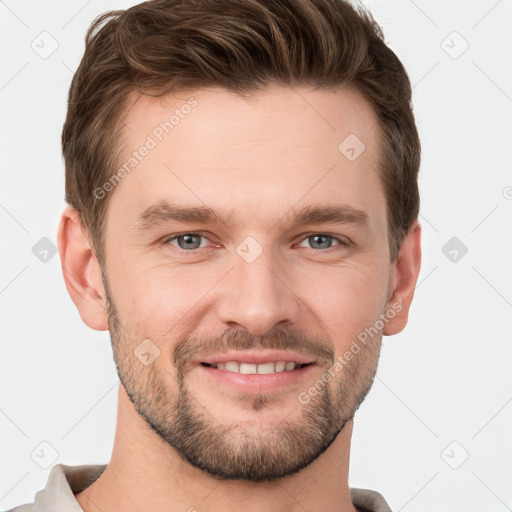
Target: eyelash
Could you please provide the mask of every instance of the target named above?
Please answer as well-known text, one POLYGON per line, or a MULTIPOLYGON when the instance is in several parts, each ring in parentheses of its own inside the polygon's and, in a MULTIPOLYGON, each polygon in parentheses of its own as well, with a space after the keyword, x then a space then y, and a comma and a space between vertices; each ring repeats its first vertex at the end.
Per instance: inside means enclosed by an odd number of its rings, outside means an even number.
MULTIPOLYGON (((320 236, 334 240, 338 242, 338 244, 334 246, 323 249, 318 249, 310 248, 318 252, 325 252, 336 247, 348 247, 351 245, 349 242, 337 237, 323 233, 319 232, 317 233, 311 233, 304 236, 300 241, 301 242, 308 239, 314 236, 320 236)), ((192 235, 199 236, 208 240, 210 239, 203 233, 199 232, 186 232, 180 234, 172 235, 171 237, 167 237, 162 240, 162 245, 171 245, 170 241, 171 242, 181 237, 188 235, 192 235)), ((192 253, 196 252, 200 249, 204 249, 207 247, 201 247, 194 249, 187 250, 177 246, 172 246, 181 252, 188 253, 192 253)))

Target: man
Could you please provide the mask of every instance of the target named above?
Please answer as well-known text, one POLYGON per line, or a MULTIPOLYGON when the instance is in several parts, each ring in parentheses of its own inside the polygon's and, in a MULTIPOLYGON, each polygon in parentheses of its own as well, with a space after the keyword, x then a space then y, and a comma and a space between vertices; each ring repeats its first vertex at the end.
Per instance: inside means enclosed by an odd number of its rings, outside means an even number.
POLYGON ((45 489, 36 494, 35 504, 18 507, 14 511, 199 511, 391 511, 380 492, 348 487, 350 445, 354 414, 373 384, 383 336, 403 331, 421 266, 418 179, 420 148, 411 107, 411 87, 406 73, 369 14, 341 0, 157 0, 101 16, 90 27, 85 54, 72 82, 63 136, 68 208, 63 212, 58 238, 65 284, 84 322, 93 329, 109 330, 120 381, 116 435, 111 460, 107 465, 53 466, 45 489))

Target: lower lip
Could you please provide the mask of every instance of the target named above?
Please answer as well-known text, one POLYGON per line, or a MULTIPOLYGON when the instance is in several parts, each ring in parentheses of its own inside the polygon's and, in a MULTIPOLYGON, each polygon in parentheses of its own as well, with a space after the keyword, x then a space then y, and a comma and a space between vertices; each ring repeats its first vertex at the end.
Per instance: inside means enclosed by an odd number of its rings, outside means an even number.
POLYGON ((299 384, 304 377, 311 372, 315 365, 311 364, 299 369, 268 374, 245 374, 234 372, 198 365, 199 370, 204 372, 219 382, 230 386, 240 391, 255 393, 278 391, 284 387, 299 384))

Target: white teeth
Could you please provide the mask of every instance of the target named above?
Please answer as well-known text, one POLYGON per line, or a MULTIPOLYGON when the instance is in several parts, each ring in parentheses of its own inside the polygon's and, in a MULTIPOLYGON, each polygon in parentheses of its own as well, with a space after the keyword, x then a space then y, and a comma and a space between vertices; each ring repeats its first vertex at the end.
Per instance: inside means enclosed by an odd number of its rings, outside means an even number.
POLYGON ((258 373, 257 368, 258 365, 256 364, 240 363, 240 373, 245 374, 256 374, 258 373))
POLYGON ((286 371, 293 371, 298 365, 294 362, 289 362, 281 361, 258 364, 248 363, 240 363, 236 361, 230 361, 223 363, 220 362, 213 365, 219 369, 234 372, 245 374, 268 374, 286 371))
POLYGON ((234 361, 230 361, 223 364, 225 370, 233 372, 239 372, 240 370, 240 365, 238 362, 234 361))
POLYGON ((285 370, 286 361, 280 361, 275 363, 275 371, 277 372, 281 372, 285 370))
POLYGON ((275 371, 275 363, 273 362, 268 362, 270 363, 266 363, 257 365, 257 373, 260 374, 267 374, 274 373, 275 371))

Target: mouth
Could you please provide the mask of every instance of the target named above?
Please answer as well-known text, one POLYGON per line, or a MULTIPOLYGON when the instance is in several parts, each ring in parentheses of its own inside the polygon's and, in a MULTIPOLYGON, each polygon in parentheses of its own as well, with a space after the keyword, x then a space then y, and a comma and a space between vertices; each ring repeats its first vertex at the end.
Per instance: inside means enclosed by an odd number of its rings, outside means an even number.
POLYGON ((247 375, 266 375, 284 372, 293 372, 314 364, 313 362, 307 363, 300 363, 292 361, 274 361, 259 364, 253 363, 247 363, 236 361, 227 361, 223 362, 213 363, 201 362, 200 365, 209 368, 247 375))
MULTIPOLYGON (((270 355, 263 356, 259 355, 238 354, 219 356, 209 361, 199 361, 196 367, 213 385, 209 383, 209 389, 215 392, 218 385, 226 386, 238 392, 253 394, 278 392, 284 389, 302 388, 306 387, 304 379, 309 379, 309 375, 317 365, 314 361, 305 362, 301 356, 296 357, 304 362, 280 359, 269 361, 270 355), (245 361, 235 360, 236 355, 245 361), (220 357, 224 361, 218 361, 220 357)), ((294 357, 288 354, 288 359, 294 357)), ((285 356, 281 352, 280 357, 285 356)))

